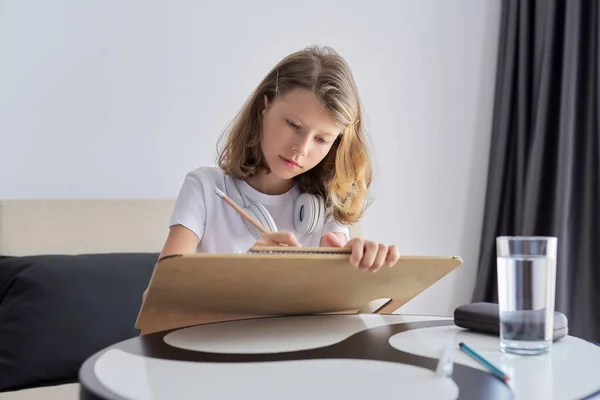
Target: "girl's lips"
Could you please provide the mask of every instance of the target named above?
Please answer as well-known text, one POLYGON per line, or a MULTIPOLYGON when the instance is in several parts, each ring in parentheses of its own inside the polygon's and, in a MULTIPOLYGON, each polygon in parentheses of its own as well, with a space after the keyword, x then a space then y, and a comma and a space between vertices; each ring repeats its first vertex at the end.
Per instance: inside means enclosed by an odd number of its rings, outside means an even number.
POLYGON ((299 165, 293 161, 281 156, 280 157, 284 162, 287 166, 294 168, 301 168, 300 165, 299 165))

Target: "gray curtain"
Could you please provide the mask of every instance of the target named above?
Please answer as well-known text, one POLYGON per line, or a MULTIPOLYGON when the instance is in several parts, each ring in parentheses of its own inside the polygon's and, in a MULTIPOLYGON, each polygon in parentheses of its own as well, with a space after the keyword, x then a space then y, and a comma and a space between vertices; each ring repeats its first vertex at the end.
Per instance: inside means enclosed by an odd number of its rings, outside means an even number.
POLYGON ((478 273, 473 301, 497 302, 496 259, 495 237, 502 235, 544 235, 557 236, 559 241, 557 266, 556 309, 569 317, 570 333, 588 340, 600 341, 600 140, 599 128, 600 110, 599 50, 600 46, 600 8, 597 0, 503 0, 493 124, 484 219, 480 248, 478 273))

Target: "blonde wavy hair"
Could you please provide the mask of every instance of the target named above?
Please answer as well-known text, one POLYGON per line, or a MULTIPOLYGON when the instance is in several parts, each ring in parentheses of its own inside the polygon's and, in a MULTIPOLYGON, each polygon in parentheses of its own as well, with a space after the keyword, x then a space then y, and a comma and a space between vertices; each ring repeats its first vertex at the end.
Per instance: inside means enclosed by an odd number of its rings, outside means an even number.
POLYGON ((372 179, 372 168, 369 158, 361 111, 361 106, 357 88, 349 67, 345 61, 336 51, 329 47, 311 46, 283 58, 263 79, 251 95, 219 141, 217 163, 224 173, 244 180, 263 171, 270 172, 262 153, 260 143, 261 121, 261 113, 265 106, 264 99, 265 94, 271 102, 277 97, 297 88, 307 89, 312 91, 332 117, 342 128, 329 153, 317 166, 295 178, 301 191, 322 196, 328 210, 339 223, 351 225, 361 218, 368 203, 367 195, 372 179))

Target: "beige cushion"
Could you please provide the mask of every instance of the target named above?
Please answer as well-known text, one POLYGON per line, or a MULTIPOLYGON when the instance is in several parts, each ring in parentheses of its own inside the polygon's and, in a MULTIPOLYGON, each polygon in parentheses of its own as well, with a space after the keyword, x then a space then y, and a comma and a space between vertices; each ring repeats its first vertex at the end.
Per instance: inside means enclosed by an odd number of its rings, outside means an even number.
POLYGON ((80 385, 77 382, 72 384, 67 384, 22 390, 9 392, 0 393, 0 400, 79 400, 80 385))
POLYGON ((175 200, 66 200, 8 200, 0 201, 0 255, 64 254, 115 252, 160 252, 168 233, 168 224, 175 200))

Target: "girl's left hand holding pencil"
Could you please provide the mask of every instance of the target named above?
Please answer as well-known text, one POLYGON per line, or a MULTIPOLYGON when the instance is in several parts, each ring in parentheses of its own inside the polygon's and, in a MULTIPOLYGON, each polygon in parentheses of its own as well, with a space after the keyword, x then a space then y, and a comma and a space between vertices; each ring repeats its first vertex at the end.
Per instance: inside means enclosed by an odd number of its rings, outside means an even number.
POLYGON ((352 249, 350 259, 350 263, 354 266, 362 270, 367 270, 371 272, 375 272, 381 268, 384 264, 390 267, 395 265, 399 258, 399 252, 396 245, 389 246, 360 238, 361 237, 352 238, 343 245, 339 236, 332 232, 324 234, 322 242, 325 247, 340 247, 352 249))

